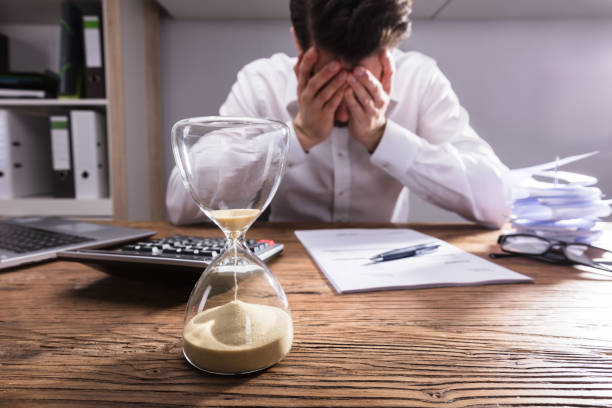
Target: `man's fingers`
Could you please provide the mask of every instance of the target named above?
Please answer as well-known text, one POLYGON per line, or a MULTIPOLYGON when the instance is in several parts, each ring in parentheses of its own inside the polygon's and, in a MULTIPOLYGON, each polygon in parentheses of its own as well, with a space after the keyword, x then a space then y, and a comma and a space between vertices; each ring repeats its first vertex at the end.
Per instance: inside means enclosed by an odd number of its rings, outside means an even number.
POLYGON ((301 50, 298 54, 298 58, 296 63, 293 68, 293 69, 296 76, 297 78, 298 74, 299 67, 303 58, 304 53, 301 50))
MULTIPOLYGON (((386 96, 382 86, 376 77, 368 70, 361 66, 357 66, 353 71, 353 75, 357 80, 358 83, 362 85, 369 94, 374 104, 378 108, 382 108, 384 105, 386 96)), ((359 100, 363 105, 365 101, 358 89, 360 88, 355 86, 353 88, 356 92, 359 100)))
POLYGON ((352 117, 358 118, 364 115, 364 110, 360 103, 356 99, 353 89, 349 86, 344 92, 344 100, 346 101, 347 107, 352 117))
POLYGON ((310 80, 307 91, 311 96, 313 98, 323 90, 325 86, 342 68, 339 62, 335 61, 331 61, 325 66, 316 73, 310 80))
POLYGON ((333 79, 328 82, 318 94, 315 99, 316 99, 319 106, 322 106, 330 100, 336 93, 336 91, 346 83, 347 73, 344 71, 340 71, 333 79))
POLYGON ((390 51, 386 49, 381 55, 380 60, 381 58, 382 70, 381 82, 384 92, 388 95, 390 95, 392 87, 393 80, 395 72, 395 68, 390 51))
POLYGON ((314 47, 310 47, 307 51, 303 56, 301 62, 297 68, 298 74, 298 94, 302 92, 306 87, 311 76, 312 71, 318 57, 318 53, 314 47))
POLYGON ((360 104, 364 111, 368 111, 373 113, 375 109, 375 102, 371 94, 361 82, 351 74, 348 78, 348 82, 352 90, 352 93, 357 102, 360 104))
POLYGON ((345 89, 345 85, 341 85, 340 87, 336 89, 332 96, 327 102, 322 109, 328 114, 335 115, 336 111, 343 99, 345 89))

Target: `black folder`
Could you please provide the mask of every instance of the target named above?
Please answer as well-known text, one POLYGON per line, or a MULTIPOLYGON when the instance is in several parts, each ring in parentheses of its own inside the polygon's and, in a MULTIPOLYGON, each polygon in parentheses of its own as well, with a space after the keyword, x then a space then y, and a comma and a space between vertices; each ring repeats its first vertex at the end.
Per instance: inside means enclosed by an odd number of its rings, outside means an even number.
POLYGON ((59 98, 79 98, 83 96, 84 73, 84 55, 83 38, 82 15, 81 10, 71 2, 67 1, 62 1, 61 8, 60 26, 61 30, 60 43, 60 73, 59 98))
POLYGON ((8 38, 0 32, 0 73, 7 72, 9 71, 9 53, 8 38))

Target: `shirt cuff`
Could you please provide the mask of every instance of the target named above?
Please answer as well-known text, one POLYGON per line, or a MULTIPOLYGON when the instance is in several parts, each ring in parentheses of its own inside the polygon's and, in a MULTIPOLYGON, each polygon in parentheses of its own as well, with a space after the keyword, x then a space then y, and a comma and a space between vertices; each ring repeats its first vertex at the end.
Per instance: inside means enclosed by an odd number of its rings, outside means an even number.
POLYGON ((289 143, 288 160, 288 164, 292 166, 300 163, 304 161, 307 157, 307 153, 303 149, 301 144, 298 139, 297 135, 293 126, 293 121, 292 120, 285 122, 289 129, 289 143))
POLYGON ((370 157, 371 162, 375 165, 383 169, 392 176, 396 178, 401 178, 409 171, 425 143, 420 137, 391 120, 387 119, 387 123, 382 137, 377 147, 370 157))

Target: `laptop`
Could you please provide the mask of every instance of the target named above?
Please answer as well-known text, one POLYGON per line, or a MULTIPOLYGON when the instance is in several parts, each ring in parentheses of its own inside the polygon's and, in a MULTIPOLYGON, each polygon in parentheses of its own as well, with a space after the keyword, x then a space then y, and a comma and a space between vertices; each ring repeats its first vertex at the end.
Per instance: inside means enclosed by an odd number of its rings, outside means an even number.
POLYGON ((155 235, 156 231, 129 228, 72 220, 60 217, 23 217, 8 219, 0 219, 0 270, 30 263, 56 258, 58 252, 70 250, 98 248, 146 238, 155 235))

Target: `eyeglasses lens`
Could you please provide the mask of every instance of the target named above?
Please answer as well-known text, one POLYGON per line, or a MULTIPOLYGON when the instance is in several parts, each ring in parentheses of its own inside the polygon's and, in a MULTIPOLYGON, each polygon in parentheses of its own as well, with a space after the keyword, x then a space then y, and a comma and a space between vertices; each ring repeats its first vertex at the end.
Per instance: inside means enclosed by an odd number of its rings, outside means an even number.
POLYGON ((565 249, 565 256, 572 261, 583 264, 590 265, 607 270, 612 271, 612 252, 591 246, 579 244, 570 244, 565 249))
POLYGON ((502 242, 501 247, 503 250, 516 253, 536 255, 545 253, 549 249, 550 244, 547 240, 533 236, 528 236, 517 235, 513 236, 506 236, 504 241, 502 242))

